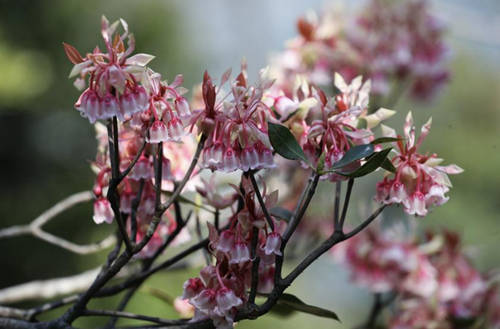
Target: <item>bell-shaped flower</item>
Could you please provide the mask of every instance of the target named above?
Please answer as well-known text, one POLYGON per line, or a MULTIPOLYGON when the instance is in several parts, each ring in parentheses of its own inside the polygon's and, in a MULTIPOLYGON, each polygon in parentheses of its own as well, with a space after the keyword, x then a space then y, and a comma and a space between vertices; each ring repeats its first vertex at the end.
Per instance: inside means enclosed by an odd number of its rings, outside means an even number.
POLYGON ((114 216, 113 210, 112 210, 110 202, 105 198, 101 197, 94 202, 94 212, 93 219, 96 224, 100 224, 105 222, 109 224, 111 224, 113 220, 114 216))

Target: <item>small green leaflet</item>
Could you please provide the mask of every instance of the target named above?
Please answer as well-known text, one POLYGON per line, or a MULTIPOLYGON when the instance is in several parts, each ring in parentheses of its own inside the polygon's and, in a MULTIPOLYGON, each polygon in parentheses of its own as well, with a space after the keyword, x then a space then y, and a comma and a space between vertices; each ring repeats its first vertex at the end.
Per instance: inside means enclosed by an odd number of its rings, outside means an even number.
POLYGON ((388 148, 374 154, 360 167, 352 172, 348 173, 336 172, 341 175, 353 178, 364 176, 374 171, 379 167, 382 166, 387 159, 387 155, 388 155, 392 148, 388 148))
POLYGON ((296 311, 318 316, 321 317, 333 319, 340 322, 340 320, 337 315, 337 314, 329 310, 307 304, 305 303, 297 297, 291 294, 284 293, 278 300, 276 306, 272 309, 273 311, 275 307, 278 313, 284 315, 288 315, 294 311, 296 311))
POLYGON ((275 151, 283 157, 290 160, 301 160, 307 163, 309 162, 302 149, 292 134, 289 129, 282 125, 268 122, 268 133, 271 144, 275 151))
POLYGON ((381 137, 372 141, 371 144, 375 145, 378 144, 386 143, 391 142, 398 142, 396 141, 402 140, 402 138, 390 137, 381 137))
POLYGON ((273 216, 283 220, 287 222, 289 222, 289 221, 293 215, 293 213, 287 209, 280 207, 276 206, 276 207, 271 208, 269 212, 273 216))
POLYGON ((344 155, 341 159, 332 166, 332 169, 338 169, 344 167, 349 164, 357 160, 370 156, 374 151, 374 146, 371 144, 362 144, 364 145, 359 145, 351 147, 344 155))

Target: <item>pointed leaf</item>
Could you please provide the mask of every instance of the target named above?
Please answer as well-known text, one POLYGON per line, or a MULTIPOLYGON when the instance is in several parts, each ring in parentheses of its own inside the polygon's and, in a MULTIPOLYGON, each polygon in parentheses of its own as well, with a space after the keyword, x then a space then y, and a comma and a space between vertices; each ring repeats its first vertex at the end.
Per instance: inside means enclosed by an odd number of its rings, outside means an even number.
POLYGON ((302 149, 290 131, 285 126, 268 122, 268 133, 271 144, 276 152, 286 159, 295 160, 301 160, 307 163, 309 162, 307 158, 302 149))
POLYGON ((344 167, 349 164, 353 162, 367 157, 374 153, 374 146, 371 144, 364 144, 362 145, 358 145, 350 148, 339 161, 335 163, 332 167, 332 169, 338 169, 344 167))
POLYGON ((352 172, 349 173, 337 172, 338 174, 352 178, 364 176, 374 171, 378 168, 383 164, 392 148, 388 148, 376 153, 367 160, 365 164, 360 167, 352 172))
POLYGON ((372 141, 371 144, 375 145, 378 144, 393 142, 398 142, 396 141, 402 140, 402 138, 390 137, 381 137, 372 141))
POLYGON ((395 173, 396 173, 396 169, 392 163, 392 161, 387 158, 386 158, 382 164, 381 163, 380 167, 390 172, 395 173))
POLYGON ((78 64, 84 61, 84 60, 76 48, 64 42, 63 43, 64 50, 69 60, 74 64, 78 64))
POLYGON ((269 213, 273 216, 283 220, 287 222, 289 222, 289 221, 293 215, 293 213, 287 209, 282 207, 278 207, 278 206, 270 209, 269 213))
POLYGON ((340 320, 337 315, 337 314, 329 310, 307 304, 305 303, 297 297, 291 294, 284 293, 279 299, 277 303, 279 305, 290 307, 293 310, 318 316, 332 319, 336 320, 340 322, 340 320))

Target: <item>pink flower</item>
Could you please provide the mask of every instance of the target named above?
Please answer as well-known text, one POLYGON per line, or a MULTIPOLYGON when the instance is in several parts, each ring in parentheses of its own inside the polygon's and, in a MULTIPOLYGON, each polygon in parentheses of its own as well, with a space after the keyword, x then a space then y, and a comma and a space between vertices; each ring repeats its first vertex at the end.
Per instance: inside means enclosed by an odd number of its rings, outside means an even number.
POLYGON ((272 232, 267 237, 264 249, 264 253, 267 255, 275 254, 276 255, 282 255, 281 250, 280 252, 281 242, 281 236, 280 234, 276 232, 272 232))
POLYGON ((176 297, 173 304, 174 308, 179 314, 181 317, 185 318, 189 318, 193 317, 194 313, 194 308, 189 302, 187 299, 179 298, 181 297, 176 297))
POLYGON ((234 292, 226 287, 223 287, 217 291, 216 297, 217 307, 217 313, 221 316, 225 316, 227 312, 231 310, 233 307, 237 307, 243 304, 241 299, 236 296, 234 292))
POLYGON ((100 224, 104 222, 111 224, 113 220, 114 216, 113 209, 112 211, 111 205, 107 199, 103 197, 98 198, 94 203, 94 212, 93 219, 96 224, 100 224))
POLYGON ((249 261, 250 261, 250 253, 247 245, 243 242, 236 242, 230 251, 230 264, 243 264, 249 261))
POLYGON ((167 127, 162 121, 156 120, 152 125, 149 130, 149 137, 148 142, 151 143, 157 143, 169 141, 169 134, 167 130, 167 127))
MULTIPOLYGON (((422 128, 420 137, 415 142, 415 129, 413 123, 411 112, 407 116, 404 130, 405 132, 406 142, 398 141, 396 144, 396 156, 391 160, 396 168, 396 172, 393 178, 386 176, 383 181, 377 183, 377 193, 375 199, 379 202, 387 204, 399 203, 403 205, 405 212, 412 215, 423 216, 427 214, 429 207, 436 205, 441 205, 449 199, 445 194, 448 192, 451 185, 447 175, 460 173, 464 170, 455 165, 451 165, 445 167, 437 165, 443 160, 438 158, 435 154, 425 155, 418 153, 418 149, 429 132, 431 125, 430 119, 422 128)), ((394 131, 384 126, 383 128, 390 137, 397 137, 394 131)))
POLYGON ((235 247, 235 233, 230 230, 226 230, 221 233, 221 234, 218 240, 217 247, 216 245, 216 250, 226 253, 228 253, 232 251, 235 247))
MULTIPOLYGON (((216 90, 209 75, 205 72, 203 87, 204 110, 196 110, 191 120, 192 124, 198 123, 200 130, 206 132, 208 136, 203 153, 202 166, 210 169, 231 172, 239 169, 245 171, 253 169, 271 168, 275 167, 270 143, 267 134, 267 119, 271 114, 270 109, 263 101, 264 92, 273 84, 265 76, 265 72, 261 72, 261 80, 254 86, 248 86, 245 68, 242 64, 242 71, 231 85, 231 91, 222 97, 220 87, 216 90)), ((222 86, 229 78, 229 70, 221 81, 222 86)))
POLYGON ((205 289, 205 286, 201 280, 202 279, 196 278, 190 278, 184 283, 183 287, 184 291, 182 297, 184 299, 188 299, 192 298, 197 295, 204 289, 205 289))
POLYGON ((147 180, 152 179, 154 175, 152 161, 142 154, 129 175, 129 178, 136 180, 144 179, 147 180))
POLYGON ((103 16, 101 32, 106 46, 106 52, 102 52, 97 46, 92 53, 89 53, 83 58, 74 47, 64 44, 66 54, 74 65, 69 77, 80 76, 78 81, 83 81, 88 76, 88 87, 82 94, 76 103, 75 108, 92 123, 100 119, 108 119, 116 117, 123 121, 129 119, 136 113, 146 111, 149 107, 149 96, 144 87, 140 86, 139 81, 147 63, 154 57, 146 54, 139 54, 129 57, 134 49, 134 39, 128 32, 128 25, 122 20, 120 21, 124 32, 118 39, 114 37, 118 22, 111 24, 103 16), (125 48, 124 40, 129 39, 128 48, 125 48))
POLYGON ((237 194, 233 193, 229 193, 223 194, 217 191, 216 180, 216 176, 217 175, 213 174, 208 181, 202 178, 201 179, 203 186, 197 187, 196 190, 206 201, 210 205, 215 208, 220 210, 226 208, 230 206, 235 202, 237 198, 237 194))

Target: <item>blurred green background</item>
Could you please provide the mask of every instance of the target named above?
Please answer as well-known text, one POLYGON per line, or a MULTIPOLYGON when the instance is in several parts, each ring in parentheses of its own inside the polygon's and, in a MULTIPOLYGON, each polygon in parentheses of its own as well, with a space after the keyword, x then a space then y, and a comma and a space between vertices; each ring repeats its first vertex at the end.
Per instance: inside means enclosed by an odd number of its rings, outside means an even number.
MULTIPOLYGON (((88 164, 95 154, 94 128, 72 108, 79 94, 67 78, 71 65, 64 55, 61 42, 68 42, 84 53, 91 50, 100 39, 99 29, 100 15, 105 14, 111 21, 123 16, 137 38, 136 51, 157 55, 151 66, 169 80, 179 73, 184 74, 187 89, 199 82, 205 68, 218 77, 227 66, 237 69, 242 56, 248 59, 250 77, 254 79, 259 68, 265 66, 270 53, 281 50, 285 41, 295 35, 295 19, 310 8, 321 9, 324 1, 279 0, 275 1, 161 1, 153 0, 73 1, 63 0, 43 1, 21 0, 14 1, 0 0, 0 227, 27 223, 44 210, 67 195, 91 188, 94 178, 88 164)), ((452 80, 431 103, 415 104, 403 99, 395 108, 401 112, 388 123, 399 128, 407 111, 412 109, 418 125, 433 115, 433 129, 423 147, 437 153, 449 163, 458 163, 466 172, 452 179, 454 185, 449 202, 419 221, 423 226, 449 227, 462 233, 469 252, 483 271, 499 266, 500 217, 499 168, 500 162, 500 3, 494 0, 484 1, 449 0, 434 3, 435 13, 449 23, 450 29, 448 37, 453 53, 451 62, 452 80)), ((239 324, 239 328, 267 327, 282 328, 288 327, 349 328, 366 314, 370 301, 369 293, 347 284, 348 274, 324 257, 303 275, 291 289, 305 301, 337 311, 344 323, 340 325, 306 315, 295 315, 285 319, 269 316, 239 324)), ((77 256, 30 237, 0 240, 0 288, 30 280, 70 275, 98 266, 105 259, 105 253, 88 256, 77 256)), ((112 231, 112 227, 92 224, 90 203, 76 207, 49 224, 47 229, 76 242, 85 243, 103 238, 112 231)), ((171 307, 141 291, 132 301, 127 310, 164 317, 176 317, 171 307)), ((197 273, 196 269, 189 272, 178 270, 159 274, 145 284, 167 291, 172 296, 180 295, 184 279, 197 273)), ((87 318, 76 322, 76 326, 91 327, 104 323, 102 319, 87 318)), ((331 186, 322 186, 316 201, 329 203, 331 186)), ((98 300, 94 306, 110 308, 116 305, 117 299, 98 300)), ((354 204, 366 203, 370 194, 358 194, 354 204)), ((377 178, 366 178, 357 188, 373 183, 377 178)), ((401 216, 399 209, 389 215, 401 216)))

